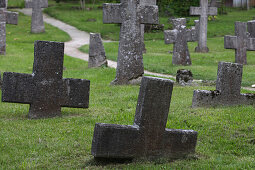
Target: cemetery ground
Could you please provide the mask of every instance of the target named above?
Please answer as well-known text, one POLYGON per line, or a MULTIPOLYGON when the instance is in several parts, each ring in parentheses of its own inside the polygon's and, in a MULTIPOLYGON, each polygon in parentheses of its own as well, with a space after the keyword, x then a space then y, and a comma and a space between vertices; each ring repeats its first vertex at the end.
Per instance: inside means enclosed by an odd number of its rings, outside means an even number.
MULTIPOLYGON (((143 162, 139 160, 123 163, 115 163, 95 162, 90 152, 95 122, 128 125, 132 125, 140 86, 109 86, 110 82, 115 78, 115 69, 105 67, 94 69, 88 69, 88 62, 65 56, 64 65, 64 77, 87 79, 91 81, 90 92, 90 105, 88 109, 61 108, 63 116, 51 119, 29 120, 27 116, 29 106, 24 104, 0 103, 0 169, 72 169, 93 168, 154 169, 184 168, 188 169, 250 169, 255 168, 255 127, 254 106, 243 106, 191 109, 193 89, 205 89, 212 90, 216 87, 208 86, 182 87, 175 84, 166 128, 183 129, 191 129, 198 132, 198 141, 195 155, 183 160, 168 161, 160 160, 153 162, 143 162)), ((46 32, 41 34, 30 34, 30 18, 20 14, 18 26, 7 25, 7 56, 0 56, 0 68, 1 72, 7 71, 31 74, 33 65, 33 44, 35 40, 67 41, 71 39, 63 32, 46 24, 46 32)), ((217 64, 216 60, 224 59, 234 61, 234 53, 229 50, 225 51, 220 43, 222 38, 210 38, 208 42, 211 53, 207 54, 196 54, 198 60, 200 55, 203 60, 196 62, 193 52, 191 55, 194 67, 192 72, 196 65, 202 69, 200 74, 204 74, 208 64, 210 72, 214 71, 214 79, 216 79, 217 64), (212 62, 205 57, 214 57, 212 62)), ((166 59, 162 62, 166 68, 166 63, 171 63, 171 54, 160 54, 171 50, 170 46, 157 40, 147 42, 147 55, 160 57, 155 61, 155 65, 161 57, 166 59)), ((253 76, 251 72, 248 79, 247 70, 255 62, 252 58, 252 53, 248 53, 248 61, 250 65, 244 67, 244 79, 245 85, 249 85, 253 76)), ((117 43, 104 44, 109 57, 116 55, 117 43), (108 47, 113 47, 112 51, 107 51, 108 47)), ((195 44, 191 43, 192 50, 195 44)), ((243 93, 248 92, 242 89, 243 93)))

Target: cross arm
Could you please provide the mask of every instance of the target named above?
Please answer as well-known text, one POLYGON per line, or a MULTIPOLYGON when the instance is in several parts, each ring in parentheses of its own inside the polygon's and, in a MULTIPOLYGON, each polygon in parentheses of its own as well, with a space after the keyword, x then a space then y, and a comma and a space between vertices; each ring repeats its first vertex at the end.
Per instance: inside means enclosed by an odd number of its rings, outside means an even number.
POLYGON ((228 36, 224 36, 224 48, 227 49, 236 49, 237 47, 237 37, 236 36, 232 36, 226 35, 228 36))
POLYGON ((190 7, 190 15, 201 15, 201 11, 202 13, 201 7, 190 7))
POLYGON ((103 4, 103 23, 121 23, 121 5, 119 4, 118 4, 107 3, 103 4))
POLYGON ((64 107, 85 108, 88 108, 89 104, 90 83, 90 81, 89 80, 81 79, 71 79, 67 78, 69 79, 63 79, 63 87, 61 96, 62 98, 61 106, 64 107))
POLYGON ((171 44, 176 42, 176 40, 178 32, 175 28, 174 30, 165 30, 164 33, 165 44, 171 44))
POLYGON ((248 38, 247 46, 247 50, 251 51, 255 51, 255 38, 248 38))
POLYGON ((135 126, 125 125, 106 124, 102 123, 96 123, 94 131, 94 133, 91 152, 94 157, 115 158, 132 158, 136 155, 137 151, 136 145, 139 141, 135 141, 139 138, 139 128, 135 126))
POLYGON ((199 27, 199 20, 195 20, 194 23, 195 21, 195 26, 194 26, 190 29, 188 29, 186 33, 186 37, 188 42, 198 41, 198 37, 199 27))
POLYGON ((141 15, 141 23, 144 24, 159 24, 158 9, 159 8, 155 5, 147 5, 143 6, 139 6, 139 11, 141 15))
POLYGON ((28 104, 32 103, 33 91, 34 93, 33 79, 32 75, 28 74, 16 73, 10 72, 6 72, 3 74, 2 97, 2 101, 4 102, 21 103, 28 104))
POLYGON ((6 11, 6 23, 9 24, 17 25, 18 23, 18 12, 6 11))
POLYGON ((217 9, 217 7, 209 7, 208 10, 208 15, 217 15, 218 14, 217 9))

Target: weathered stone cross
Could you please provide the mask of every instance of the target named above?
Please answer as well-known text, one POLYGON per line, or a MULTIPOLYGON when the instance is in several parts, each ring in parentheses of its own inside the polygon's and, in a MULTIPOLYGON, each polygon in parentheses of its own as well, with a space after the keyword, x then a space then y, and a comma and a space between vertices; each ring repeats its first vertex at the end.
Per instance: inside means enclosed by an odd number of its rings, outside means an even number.
POLYGON ((191 153, 194 153, 197 139, 197 132, 192 130, 165 129, 167 121, 173 87, 173 83, 172 80, 149 77, 143 77, 140 89, 134 122, 134 125, 122 125, 112 124, 96 123, 94 131, 94 135, 92 143, 92 154, 94 157, 107 158, 137 158, 141 157, 152 158, 158 158, 162 157, 171 158, 179 158, 191 153))
POLYGON ((246 51, 255 51, 255 38, 249 38, 248 35, 249 35, 247 32, 247 23, 245 22, 235 22, 235 36, 230 36, 228 35, 224 37, 224 47, 227 49, 235 49, 235 62, 241 64, 247 64, 247 58, 246 51))
POLYGON ((218 67, 217 79, 216 84, 216 90, 214 91, 200 90, 195 90, 193 96, 192 107, 198 107, 224 105, 232 105, 255 104, 255 94, 240 94, 242 77, 243 65, 235 63, 231 63, 219 62, 218 67))
POLYGON ((31 32, 34 33, 41 33, 45 31, 44 23, 43 19, 43 15, 41 7, 41 4, 39 0, 33 0, 32 5, 33 5, 32 9, 32 13, 31 28, 31 32))
POLYGON ((199 28, 198 45, 195 50, 197 52, 207 53, 209 50, 207 46, 207 31, 208 19, 208 15, 217 15, 217 8, 215 7, 208 7, 208 0, 200 0, 200 7, 190 7, 190 15, 200 15, 200 17, 199 22, 200 20, 199 28))
POLYGON ((149 6, 145 6, 139 5, 139 0, 121 0, 121 4, 103 4, 103 23, 121 23, 119 43, 118 58, 117 62, 116 79, 111 84, 128 84, 134 80, 141 77, 144 72, 143 62, 143 58, 141 46, 141 24, 147 24, 145 23, 154 24, 158 24, 158 7, 153 5, 149 6))
POLYGON ((166 30, 164 31, 165 43, 168 44, 174 43, 174 47, 172 60, 172 64, 177 65, 191 65, 191 60, 187 42, 196 41, 197 41, 198 37, 197 35, 198 33, 198 27, 199 21, 197 20, 196 19, 195 24, 196 26, 191 29, 187 29, 186 26, 186 19, 184 18, 180 18, 176 19, 173 19, 172 21, 174 30, 166 30))
POLYGON ((2 102, 8 102, 30 104, 29 114, 29 118, 44 118, 57 116, 61 116, 61 107, 88 108, 89 102, 89 95, 90 81, 83 79, 62 79, 63 71, 64 43, 52 42, 40 41, 36 41, 35 44, 33 73, 31 74, 16 73, 10 72, 5 72, 3 76, 2 95, 2 102))
POLYGON ((18 13, 16 12, 7 11, 7 5, 5 0, 0 0, 0 55, 5 55, 6 53, 6 24, 12 24, 17 25, 18 23, 18 13))

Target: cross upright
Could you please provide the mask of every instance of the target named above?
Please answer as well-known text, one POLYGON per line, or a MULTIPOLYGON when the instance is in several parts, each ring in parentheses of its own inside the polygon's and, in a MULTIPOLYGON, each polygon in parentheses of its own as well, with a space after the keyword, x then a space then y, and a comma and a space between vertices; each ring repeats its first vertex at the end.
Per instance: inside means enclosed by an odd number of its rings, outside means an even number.
POLYGON ((207 46, 207 31, 208 19, 208 15, 217 15, 217 8, 215 7, 208 7, 208 0, 200 0, 200 7, 190 7, 190 15, 199 15, 200 17, 199 21, 200 21, 199 27, 198 44, 198 45, 195 50, 196 52, 200 52, 205 53, 209 52, 209 50, 207 46))
POLYGON ((172 21, 174 30, 165 30, 164 33, 165 40, 165 44, 169 44, 174 43, 173 55, 172 60, 172 64, 177 65, 191 65, 191 60, 187 42, 197 41, 198 26, 199 22, 198 20, 194 21, 196 26, 189 29, 186 28, 186 19, 184 18, 179 18, 177 19, 173 19, 172 21))
POLYGON ((193 96, 192 107, 216 106, 219 105, 233 105, 250 104, 254 104, 255 102, 255 94, 240 94, 241 88, 243 65, 237 63, 219 62, 218 67, 217 79, 216 84, 216 90, 214 91, 200 90, 195 90, 193 96))
POLYGON ((35 57, 34 58, 33 73, 31 74, 16 73, 10 72, 5 72, 3 76, 2 95, 2 101, 5 102, 19 103, 30 104, 29 114, 29 118, 44 118, 57 116, 61 116, 61 107, 88 108, 89 100, 89 95, 90 81, 83 79, 69 79, 71 78, 62 79, 63 71, 64 43, 55 42, 39 41, 35 41, 34 53, 35 57))
POLYGON ((129 84, 131 81, 141 77, 144 72, 143 62, 143 58, 141 46, 141 24, 158 24, 158 7, 154 5, 146 6, 148 5, 140 5, 138 0, 121 0, 121 4, 103 4, 103 23, 119 23, 121 24, 119 40, 119 46, 117 64, 116 77, 112 84, 129 84))
POLYGON ((44 23, 43 19, 43 15, 41 7, 41 4, 39 0, 33 0, 32 5, 32 13, 31 28, 31 32, 34 33, 41 33, 45 31, 44 23))
POLYGON ((228 35, 224 36, 224 48, 229 49, 235 49, 235 62, 241 64, 247 64, 247 58, 246 51, 255 51, 255 38, 249 38, 247 31, 247 23, 245 22, 235 22, 235 36, 232 36, 228 35))
POLYGON ((192 130, 187 130, 167 129, 165 128, 167 121, 173 87, 173 80, 150 77, 143 77, 141 84, 136 110, 136 112, 133 125, 123 125, 99 123, 95 125, 93 141, 92 142, 92 154, 94 157, 105 158, 141 158, 145 157, 150 159, 163 157, 168 158, 179 158, 194 153, 197 139, 197 132, 192 130))

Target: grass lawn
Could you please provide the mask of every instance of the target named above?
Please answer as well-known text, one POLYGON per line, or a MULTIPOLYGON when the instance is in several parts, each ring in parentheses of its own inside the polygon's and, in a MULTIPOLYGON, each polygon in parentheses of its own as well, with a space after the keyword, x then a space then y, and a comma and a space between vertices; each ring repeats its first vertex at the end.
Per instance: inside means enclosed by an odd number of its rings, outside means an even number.
MULTIPOLYGON (((90 103, 89 109, 80 109, 62 108, 63 116, 51 119, 29 120, 26 117, 29 107, 28 105, 9 103, 0 103, 0 169, 91 169, 96 168, 107 169, 111 168, 130 169, 185 169, 250 169, 255 168, 255 125, 254 106, 245 106, 190 109, 194 89, 214 89, 214 87, 186 87, 174 86, 173 95, 168 119, 167 128, 186 129, 192 129, 199 132, 196 155, 192 158, 170 162, 163 161, 149 162, 144 162, 136 161, 124 164, 100 164, 94 161, 90 153, 92 137, 95 123, 98 122, 121 124, 125 125, 133 123, 136 104, 139 90, 139 86, 110 86, 109 83, 115 78, 115 70, 110 68, 88 69, 88 64, 84 61, 65 56, 64 65, 64 77, 69 78, 85 78, 91 80, 90 103)), ((69 38, 66 34, 46 24, 46 33, 40 34, 30 34, 30 18, 20 15, 19 26, 7 25, 7 56, 0 56, 0 72, 9 71, 24 73, 31 73, 33 62, 33 41, 38 40, 67 41, 69 38)))

